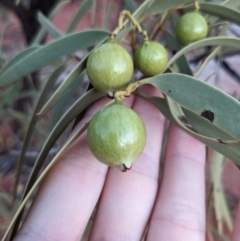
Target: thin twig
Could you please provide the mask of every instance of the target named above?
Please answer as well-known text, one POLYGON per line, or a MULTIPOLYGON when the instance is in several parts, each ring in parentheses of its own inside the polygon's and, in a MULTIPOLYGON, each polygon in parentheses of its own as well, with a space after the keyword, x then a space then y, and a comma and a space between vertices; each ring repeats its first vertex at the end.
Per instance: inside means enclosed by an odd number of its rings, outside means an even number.
POLYGON ((199 11, 200 7, 199 8, 198 0, 194 0, 195 11, 199 11))
POLYGON ((118 20, 118 24, 117 28, 113 31, 110 37, 111 39, 115 39, 118 33, 124 28, 124 23, 123 25, 124 18, 128 18, 132 23, 135 28, 136 28, 139 33, 143 35, 144 41, 147 41, 148 39, 147 32, 141 28, 140 24, 137 22, 131 14, 130 11, 125 10, 121 12, 118 20))
POLYGON ((152 38, 152 39, 156 39, 156 38, 160 33, 165 25, 172 12, 172 10, 169 10, 164 19, 160 24, 158 28, 152 38))

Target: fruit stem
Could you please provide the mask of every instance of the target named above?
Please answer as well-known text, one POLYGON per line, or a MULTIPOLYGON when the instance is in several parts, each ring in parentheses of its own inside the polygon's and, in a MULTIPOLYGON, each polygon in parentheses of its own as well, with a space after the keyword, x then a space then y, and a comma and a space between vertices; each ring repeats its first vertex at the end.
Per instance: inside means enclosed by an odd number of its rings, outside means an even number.
POLYGON ((195 10, 195 11, 199 11, 200 7, 199 8, 198 0, 194 0, 195 10))
POLYGON ((143 35, 144 40, 148 40, 147 32, 144 29, 143 31, 140 25, 134 18, 128 10, 124 10, 120 13, 118 21, 118 26, 112 33, 110 37, 111 39, 115 39, 118 33, 124 28, 123 23, 123 21, 125 17, 129 19, 132 23, 139 33, 143 35))
POLYGON ((129 84, 126 89, 126 90, 121 91, 117 91, 114 95, 114 99, 117 101, 121 101, 122 100, 126 97, 129 97, 131 94, 133 92, 138 88, 140 87, 141 83, 142 82, 138 81, 137 82, 129 84))

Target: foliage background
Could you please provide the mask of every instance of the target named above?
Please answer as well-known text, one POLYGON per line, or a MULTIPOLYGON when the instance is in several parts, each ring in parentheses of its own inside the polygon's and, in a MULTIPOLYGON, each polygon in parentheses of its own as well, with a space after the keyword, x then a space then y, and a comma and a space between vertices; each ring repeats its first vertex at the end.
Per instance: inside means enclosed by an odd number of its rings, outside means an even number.
MULTIPOLYGON (((0 222, 2 223, 0 232, 3 234, 19 204, 24 189, 40 149, 48 135, 59 119, 84 92, 88 87, 88 80, 84 72, 73 81, 66 92, 48 113, 44 115, 37 121, 30 144, 26 151, 21 176, 16 187, 17 192, 15 205, 11 206, 12 192, 16 168, 26 132, 28 128, 39 96, 44 86, 48 80, 48 91, 39 106, 42 106, 58 87, 91 48, 85 48, 68 54, 51 63, 37 71, 22 77, 12 85, 0 88, 0 97, 1 101, 0 112, 0 176, 1 180, 0 187, 0 222), (55 75, 50 82, 51 75, 55 70, 55 75)), ((121 10, 126 9, 132 11, 145 1, 113 1, 109 0, 93 1, 75 1, 67 2, 47 1, 32 1, 22 0, 17 7, 14 1, 0 1, 0 32, 1 38, 0 67, 3 68, 7 62, 35 41, 44 44, 49 43, 70 31, 76 32, 92 28, 96 28, 109 31, 114 29, 117 24, 117 16, 121 10), (50 23, 44 16, 53 14, 50 23), (29 15, 29 9, 35 10, 29 15), (50 11, 55 7, 55 12, 50 11), (44 28, 46 34, 42 34, 44 28)), ((240 96, 239 82, 240 78, 240 54, 238 49, 226 54, 220 51, 204 66, 204 70, 198 77, 203 80, 209 78, 209 82, 236 98, 240 96)), ((240 177, 238 169, 231 161, 225 160, 223 169, 217 173, 224 188, 224 192, 228 205, 228 211, 233 219, 234 218, 238 201, 240 196, 240 177)), ((207 199, 209 217, 208 228, 208 238, 216 240, 228 240, 232 225, 223 225, 223 231, 219 230, 214 209, 216 204, 210 202, 212 182, 210 173, 212 169, 209 161, 206 167, 207 199)), ((193 71, 198 71, 201 64, 212 51, 209 47, 195 50, 185 54, 193 71)), ((222 27, 212 29, 218 34, 223 30, 227 36, 240 37, 240 28, 237 24, 224 25, 224 20, 220 21, 222 27)), ((52 148, 48 157, 49 161, 55 155, 65 140, 69 130, 63 133, 52 148)), ((153 23, 158 23, 156 18, 150 17, 143 22, 149 29, 158 30, 153 23)), ((239 4, 234 1, 225 1, 228 7, 239 10, 239 4)), ((183 12, 179 10, 166 26, 169 28, 183 12)), ((166 40, 161 33, 157 38, 165 45, 166 40)), ((215 21, 214 17, 208 17, 208 21, 215 21)), ((170 55, 175 53, 169 50, 170 55)), ((67 49, 71 44, 66 44, 67 49)), ((223 1, 213 1, 219 3, 223 1)), ((135 76, 139 76, 138 71, 135 76)))

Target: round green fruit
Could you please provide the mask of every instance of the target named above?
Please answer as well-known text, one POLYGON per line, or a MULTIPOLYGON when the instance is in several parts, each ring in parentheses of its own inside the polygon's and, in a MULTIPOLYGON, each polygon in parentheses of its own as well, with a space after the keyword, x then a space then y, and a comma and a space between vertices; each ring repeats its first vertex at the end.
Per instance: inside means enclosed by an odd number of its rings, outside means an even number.
POLYGON ((105 92, 122 90, 128 85, 132 77, 134 68, 132 58, 128 52, 119 44, 114 40, 109 40, 97 48, 92 52, 88 58, 87 62, 86 71, 87 69, 87 74, 91 83, 97 90, 105 92))
POLYGON ((136 112, 119 102, 114 103, 106 106, 94 115, 90 122, 87 133, 87 136, 89 147, 94 156, 101 162, 107 165, 112 166, 117 166, 123 171, 131 168, 133 162, 142 152, 145 146, 146 140, 146 131, 145 126, 142 120, 136 112))
POLYGON ((176 36, 180 43, 184 45, 186 45, 192 42, 202 39, 206 37, 208 32, 208 26, 206 21, 204 17, 197 12, 195 10, 194 12, 190 12, 182 16, 177 23, 175 29, 176 36))
POLYGON ((153 41, 144 41, 137 49, 135 52, 135 62, 136 66, 144 75, 149 76, 154 76, 160 74, 165 68, 167 64, 168 60, 168 54, 166 50, 162 45, 157 42, 153 41))

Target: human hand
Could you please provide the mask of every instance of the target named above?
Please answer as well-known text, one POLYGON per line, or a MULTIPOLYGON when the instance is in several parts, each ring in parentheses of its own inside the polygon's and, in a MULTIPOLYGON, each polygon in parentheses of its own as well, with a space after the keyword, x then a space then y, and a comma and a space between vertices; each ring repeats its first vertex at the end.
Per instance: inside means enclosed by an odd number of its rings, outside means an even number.
MULTIPOLYGON (((168 138, 163 177, 159 183, 159 164, 165 119, 153 105, 140 97, 131 96, 123 102, 132 107, 141 117, 145 123, 147 131, 147 143, 142 155, 134 163, 132 169, 124 174, 116 168, 109 168, 95 159, 89 150, 85 133, 70 147, 51 170, 43 182, 27 217, 15 240, 19 241, 46 240, 67 241, 80 240, 90 217, 97 203, 97 211, 89 240, 140 240, 148 223, 147 240, 192 241, 205 241, 205 179, 204 174, 205 146, 175 126, 171 124, 168 138)), ((79 128, 90 119, 93 114, 109 101, 105 98, 96 103, 90 108, 77 128, 79 128)), ((148 95, 158 95, 157 90, 152 87, 148 87, 148 95)), ((240 236, 240 231, 235 231, 234 241, 240 236)), ((240 223, 240 214, 239 216, 237 223, 240 223)))

